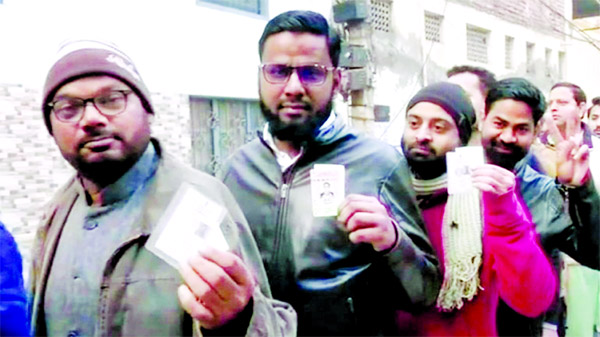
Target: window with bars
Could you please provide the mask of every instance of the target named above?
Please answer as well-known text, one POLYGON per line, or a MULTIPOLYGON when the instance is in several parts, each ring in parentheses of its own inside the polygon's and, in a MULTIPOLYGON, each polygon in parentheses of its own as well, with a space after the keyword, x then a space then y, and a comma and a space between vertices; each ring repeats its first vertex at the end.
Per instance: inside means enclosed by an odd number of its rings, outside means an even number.
POLYGON ((267 0, 196 0, 196 4, 212 4, 220 6, 234 9, 246 12, 263 16, 267 16, 267 0))
POLYGON ((190 105, 192 136, 193 167, 215 175, 219 174, 223 163, 235 150, 256 137, 256 132, 264 126, 265 120, 260 110, 259 103, 254 100, 245 100, 221 98, 213 98, 190 96, 190 105))
POLYGON ((558 53, 558 72, 559 80, 563 80, 565 76, 565 65, 566 57, 565 52, 562 52, 562 51, 558 53))
POLYGON ((488 63, 488 44, 490 31, 485 29, 473 26, 467 25, 467 60, 483 63, 488 63))
POLYGON ((392 5, 391 0, 370 0, 370 11, 369 18, 372 28, 376 31, 386 32, 386 33, 390 32, 391 26, 391 7, 392 5))
POLYGON ((513 67, 513 56, 514 42, 514 38, 506 35, 505 40, 505 68, 508 69, 512 69, 513 67))
POLYGON ((548 78, 549 77, 551 76, 552 64, 551 60, 552 58, 552 51, 550 48, 546 48, 545 51, 545 74, 548 78))
POLYGON ((526 72, 531 74, 535 72, 534 58, 533 60, 534 54, 535 44, 530 42, 527 42, 526 47, 526 72))
POLYGON ((425 29, 425 39, 429 41, 437 42, 441 42, 441 27, 443 19, 443 16, 441 15, 429 12, 425 12, 424 18, 425 24, 424 31, 425 29))

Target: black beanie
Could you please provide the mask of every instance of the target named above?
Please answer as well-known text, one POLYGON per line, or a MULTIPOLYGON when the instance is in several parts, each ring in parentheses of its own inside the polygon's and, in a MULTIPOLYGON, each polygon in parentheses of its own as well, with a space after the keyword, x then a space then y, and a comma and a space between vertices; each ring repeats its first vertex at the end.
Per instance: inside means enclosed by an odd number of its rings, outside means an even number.
POLYGON ((407 111, 420 102, 429 102, 437 105, 444 109, 453 119, 457 126, 460 139, 462 144, 466 145, 470 138, 475 120, 475 113, 471 102, 466 92, 458 85, 447 82, 440 82, 432 84, 421 89, 410 101, 407 107, 407 111))
POLYGON ((154 113, 151 102, 149 92, 131 59, 114 45, 108 42, 93 40, 73 40, 67 42, 60 47, 57 57, 47 76, 43 91, 42 111, 47 129, 52 134, 49 116, 51 109, 48 105, 54 97, 55 93, 65 84, 83 77, 105 75, 121 80, 131 88, 141 100, 142 104, 148 113, 154 113))

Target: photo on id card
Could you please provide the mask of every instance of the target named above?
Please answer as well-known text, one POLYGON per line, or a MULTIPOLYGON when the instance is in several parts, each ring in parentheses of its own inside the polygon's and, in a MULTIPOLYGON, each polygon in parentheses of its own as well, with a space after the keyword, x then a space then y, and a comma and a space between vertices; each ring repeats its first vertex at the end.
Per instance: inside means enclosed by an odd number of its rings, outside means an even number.
POLYGON ((446 157, 447 175, 448 181, 447 185, 448 189, 448 194, 453 195, 472 191, 474 188, 471 178, 471 170, 484 164, 484 154, 482 146, 468 146, 457 148, 453 151, 446 153, 446 157))
POLYGON ((314 217, 320 217, 337 216, 338 209, 345 197, 345 167, 342 165, 328 164, 315 164, 313 168, 310 172, 311 190, 312 208, 314 217))

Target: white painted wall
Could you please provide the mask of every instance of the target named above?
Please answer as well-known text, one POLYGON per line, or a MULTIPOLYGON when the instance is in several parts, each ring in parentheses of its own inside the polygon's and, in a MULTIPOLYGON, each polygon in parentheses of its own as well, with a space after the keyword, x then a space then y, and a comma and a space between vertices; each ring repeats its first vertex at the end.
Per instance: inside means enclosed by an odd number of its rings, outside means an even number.
MULTIPOLYGON (((442 0, 426 0, 422 1, 395 1, 393 5, 393 33, 386 52, 394 56, 400 64, 394 67, 378 67, 376 76, 375 103, 389 105, 391 110, 392 123, 377 123, 375 133, 392 145, 399 145, 403 128, 406 105, 412 96, 425 84, 444 80, 446 71, 454 65, 470 64, 483 67, 495 73, 498 79, 516 76, 528 78, 545 93, 549 91, 551 84, 559 81, 558 74, 559 52, 564 52, 566 56, 565 73, 563 80, 568 80, 582 85, 590 97, 599 95, 600 87, 598 80, 600 73, 600 52, 583 43, 558 36, 553 36, 503 20, 497 17, 454 2, 442 0), (467 61, 467 43, 466 30, 467 24, 490 30, 488 56, 488 64, 467 61), (441 31, 441 42, 436 44, 424 39, 424 10, 444 16, 441 31), (533 58, 536 62, 536 71, 533 75, 525 71, 527 41, 535 43, 533 58), (513 53, 513 69, 505 69, 505 39, 507 35, 514 38, 513 53), (550 77, 545 75, 545 59, 546 48, 551 49, 550 65, 553 70, 550 77), (423 64, 426 64, 422 73, 420 70, 423 64)), ((565 11, 570 12, 570 6, 565 11)))
POLYGON ((173 0, 169 1, 145 0, 5 0, 0 7, 0 82, 26 85, 35 88, 41 88, 48 68, 60 42, 70 38, 92 37, 113 41, 132 57, 150 90, 154 92, 179 93, 196 95, 247 98, 257 98, 258 39, 268 19, 284 11, 294 9, 309 9, 330 17, 331 2, 326 0, 269 0, 268 18, 263 18, 211 6, 196 5, 196 0, 173 0))

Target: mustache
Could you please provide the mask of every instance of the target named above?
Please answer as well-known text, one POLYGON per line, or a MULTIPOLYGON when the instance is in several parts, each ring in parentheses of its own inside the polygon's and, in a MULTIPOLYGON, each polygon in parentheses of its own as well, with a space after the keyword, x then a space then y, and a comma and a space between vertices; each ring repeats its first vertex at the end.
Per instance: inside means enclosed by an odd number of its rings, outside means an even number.
POLYGON ((119 140, 121 138, 111 133, 96 133, 96 134, 89 136, 87 136, 80 140, 78 144, 78 148, 80 149, 84 147, 89 143, 94 141, 103 140, 101 139, 111 138, 119 140))
POLYGON ((404 152, 409 152, 414 149, 416 149, 425 150, 429 152, 433 155, 437 156, 437 153, 435 149, 431 146, 430 142, 418 142, 407 145, 403 140, 402 142, 402 148, 406 151, 404 152))
POLYGON ((508 150, 509 150, 513 153, 515 153, 522 152, 522 148, 515 144, 511 144, 505 143, 501 141, 496 140, 492 140, 491 143, 492 147, 497 148, 508 150))
POLYGON ((301 101, 285 101, 287 102, 282 102, 278 104, 277 109, 281 109, 292 106, 293 107, 300 107, 306 110, 310 110, 312 109, 312 105, 309 103, 301 101))

